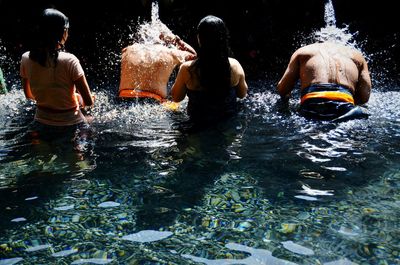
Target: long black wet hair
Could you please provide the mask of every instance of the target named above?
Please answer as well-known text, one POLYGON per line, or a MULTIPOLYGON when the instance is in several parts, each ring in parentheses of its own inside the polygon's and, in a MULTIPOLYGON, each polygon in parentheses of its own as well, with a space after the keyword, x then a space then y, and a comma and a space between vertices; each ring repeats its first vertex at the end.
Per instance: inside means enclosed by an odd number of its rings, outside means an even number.
POLYGON ((212 92, 216 95, 225 95, 229 91, 231 84, 231 70, 229 60, 230 49, 229 46, 229 35, 228 30, 223 20, 215 16, 210 15, 205 17, 199 22, 197 30, 199 41, 199 46, 198 58, 194 65, 196 72, 199 76, 200 85, 207 91, 212 92))
POLYGON ((31 50, 29 56, 29 58, 36 62, 45 67, 48 66, 48 59, 53 60, 54 66, 56 65, 59 52, 64 46, 60 42, 62 39, 64 34, 64 30, 69 28, 69 22, 68 17, 58 10, 53 8, 49 8, 44 10, 40 18, 36 29, 35 44, 31 50), (61 49, 57 47, 61 45, 61 49))

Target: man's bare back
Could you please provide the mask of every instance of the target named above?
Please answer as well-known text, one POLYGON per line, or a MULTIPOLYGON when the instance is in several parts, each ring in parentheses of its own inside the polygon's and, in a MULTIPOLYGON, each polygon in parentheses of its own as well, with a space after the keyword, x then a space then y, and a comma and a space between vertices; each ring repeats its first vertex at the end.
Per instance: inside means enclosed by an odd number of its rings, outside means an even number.
POLYGON ((301 89, 306 88, 313 84, 319 84, 328 83, 340 85, 349 89, 353 93, 356 104, 362 104, 368 102, 371 86, 371 81, 369 75, 367 63, 362 54, 358 51, 349 47, 340 44, 324 42, 326 43, 315 43, 298 49, 292 56, 285 73, 278 84, 278 91, 282 97, 288 97, 298 79, 300 79, 301 89))
POLYGON ((186 51, 183 51, 160 44, 155 44, 153 45, 136 43, 125 48, 122 53, 121 66, 121 71, 120 90, 127 89, 137 89, 154 93, 159 95, 164 98, 167 96, 167 84, 171 74, 175 67, 185 61, 186 57, 190 54, 186 51))
POLYGON ((118 96, 122 98, 149 97, 161 101, 166 99, 167 95, 167 86, 170 76, 175 68, 185 61, 195 59, 197 55, 195 50, 187 43, 171 32, 164 24, 159 21, 152 21, 152 23, 146 23, 141 26, 137 33, 139 38, 137 42, 127 47, 122 50, 120 83, 118 96))
POLYGON ((348 47, 329 43, 317 43, 305 47, 298 50, 298 54, 300 66, 301 86, 303 88, 307 87, 312 84, 321 83, 332 83, 344 86, 350 89, 353 93, 358 80, 359 72, 359 68, 363 63, 363 58, 359 54, 359 52, 348 47))

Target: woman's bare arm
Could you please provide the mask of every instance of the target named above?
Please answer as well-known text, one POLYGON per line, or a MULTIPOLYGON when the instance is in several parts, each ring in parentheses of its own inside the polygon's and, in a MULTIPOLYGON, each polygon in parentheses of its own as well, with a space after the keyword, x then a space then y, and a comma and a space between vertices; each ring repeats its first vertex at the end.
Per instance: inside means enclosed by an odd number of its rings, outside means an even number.
POLYGON ((83 75, 74 82, 75 85, 77 90, 81 96, 83 100, 85 106, 92 106, 94 103, 94 96, 91 95, 90 89, 85 76, 83 75))
POLYGON ((172 87, 171 91, 171 95, 174 102, 178 102, 182 101, 185 97, 187 92, 186 82, 188 75, 188 71, 187 67, 189 67, 185 64, 182 64, 179 70, 175 81, 172 87))

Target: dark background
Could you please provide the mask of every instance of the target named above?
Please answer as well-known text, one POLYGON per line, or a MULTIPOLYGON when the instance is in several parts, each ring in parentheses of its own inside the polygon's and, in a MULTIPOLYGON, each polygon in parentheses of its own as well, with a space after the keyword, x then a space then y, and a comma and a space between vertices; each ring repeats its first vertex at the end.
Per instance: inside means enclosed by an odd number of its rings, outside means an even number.
MULTIPOLYGON (((277 81, 283 72, 292 52, 299 47, 311 33, 325 26, 324 17, 324 0, 247 0, 243 1, 221 0, 159 0, 159 17, 171 30, 196 48, 195 29, 200 19, 206 15, 211 14, 221 17, 226 23, 230 31, 231 39, 231 46, 234 56, 241 62, 249 79, 267 78, 268 80, 277 81)), ((10 75, 17 72, 20 55, 29 48, 30 39, 35 37, 30 33, 36 18, 45 7, 56 7, 70 18, 70 35, 66 48, 80 59, 90 81, 95 87, 101 87, 109 82, 115 85, 119 72, 119 56, 121 48, 131 43, 129 36, 133 31, 134 26, 144 20, 150 20, 151 0, 132 0, 128 1, 116 0, 105 2, 79 0, 58 0, 48 1, 42 0, 28 1, 0 0, 0 39, 9 60, 0 62, 0 66, 10 75)), ((385 0, 368 3, 364 0, 333 0, 338 28, 348 25, 350 32, 355 34, 356 42, 362 44, 363 51, 367 55, 374 84, 399 80, 398 66, 400 61, 399 32, 397 20, 398 12, 394 6, 396 1, 385 0)))

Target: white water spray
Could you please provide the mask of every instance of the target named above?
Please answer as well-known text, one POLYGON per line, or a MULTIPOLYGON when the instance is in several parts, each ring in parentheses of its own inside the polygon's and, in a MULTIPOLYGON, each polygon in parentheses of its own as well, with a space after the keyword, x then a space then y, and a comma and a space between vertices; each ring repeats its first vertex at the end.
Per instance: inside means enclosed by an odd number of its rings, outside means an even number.
POLYGON ((151 18, 151 22, 153 23, 160 20, 159 17, 159 8, 158 3, 157 1, 153 1, 152 3, 151 18))
POLYGON ((137 42, 152 45, 150 44, 164 43, 160 39, 160 35, 162 34, 166 36, 173 34, 169 28, 163 23, 161 21, 159 17, 159 7, 157 1, 153 1, 152 3, 151 18, 151 22, 145 22, 138 26, 136 34, 137 36, 137 42))
POLYGON ((325 23, 325 27, 314 33, 314 40, 318 42, 334 42, 349 46, 356 47, 356 44, 353 39, 357 32, 353 34, 348 31, 348 25, 343 28, 337 28, 336 23, 335 11, 333 5, 332 0, 327 0, 325 7, 324 17, 325 23))
POLYGON ((328 26, 332 26, 336 27, 336 22, 335 13, 333 5, 332 0, 328 0, 325 4, 325 8, 324 17, 327 28, 328 26))

